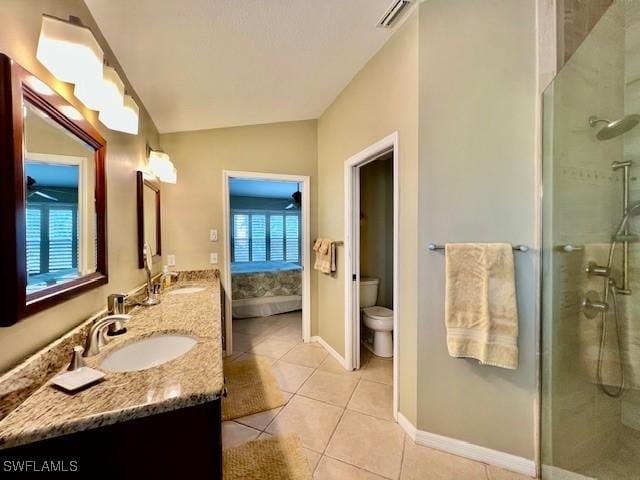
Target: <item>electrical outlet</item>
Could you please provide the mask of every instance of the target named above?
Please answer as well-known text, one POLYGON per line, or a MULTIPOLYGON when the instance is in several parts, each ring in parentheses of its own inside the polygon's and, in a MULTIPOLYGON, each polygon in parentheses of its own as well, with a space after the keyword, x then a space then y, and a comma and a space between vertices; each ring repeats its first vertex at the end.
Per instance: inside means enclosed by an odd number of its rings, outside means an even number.
POLYGON ((218 241, 218 233, 217 229, 211 229, 210 232, 210 240, 211 242, 215 242, 218 241))
POLYGON ((214 264, 212 265, 218 264, 218 254, 216 253, 210 253, 210 264, 214 264))
POLYGON ((175 266, 176 264, 175 256, 174 254, 171 254, 167 255, 167 262, 168 266, 175 266))

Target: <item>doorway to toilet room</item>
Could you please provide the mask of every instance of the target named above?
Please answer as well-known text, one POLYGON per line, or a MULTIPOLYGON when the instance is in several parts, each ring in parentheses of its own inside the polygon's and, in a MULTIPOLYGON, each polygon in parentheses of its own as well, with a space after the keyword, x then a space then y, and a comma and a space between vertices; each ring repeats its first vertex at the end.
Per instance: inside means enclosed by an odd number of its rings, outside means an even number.
POLYGON ((398 263, 398 134, 393 134, 350 158, 345 164, 345 273, 346 363, 348 368, 375 371, 377 378, 393 384, 393 416, 397 419, 398 401, 397 375, 398 361, 398 351, 397 344, 399 316, 397 301, 398 283, 397 267, 398 263))

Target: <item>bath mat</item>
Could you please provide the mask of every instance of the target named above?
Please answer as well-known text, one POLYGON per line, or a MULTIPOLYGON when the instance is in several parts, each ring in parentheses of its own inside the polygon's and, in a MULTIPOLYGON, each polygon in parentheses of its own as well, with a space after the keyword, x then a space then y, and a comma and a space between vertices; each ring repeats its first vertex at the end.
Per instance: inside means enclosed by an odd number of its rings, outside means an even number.
POLYGON ((230 361, 223 363, 227 389, 227 396, 223 398, 223 411, 222 416, 225 421, 273 409, 285 405, 286 401, 279 387, 269 360, 257 357, 248 360, 236 361, 230 361))
POLYGON ((312 480, 312 475, 299 438, 293 433, 264 439, 251 441, 238 446, 223 450, 223 479, 228 480, 312 480))

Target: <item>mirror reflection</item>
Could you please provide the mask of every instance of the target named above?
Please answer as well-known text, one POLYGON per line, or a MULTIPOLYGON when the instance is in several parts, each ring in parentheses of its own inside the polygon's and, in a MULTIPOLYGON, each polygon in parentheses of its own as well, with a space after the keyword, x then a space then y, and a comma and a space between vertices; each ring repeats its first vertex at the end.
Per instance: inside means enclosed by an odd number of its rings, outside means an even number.
POLYGON ((24 166, 26 217, 26 233, 27 295, 51 286, 67 282, 96 271, 97 263, 94 150, 54 121, 45 113, 29 102, 24 103, 24 166))
POLYGON ((157 233, 158 227, 158 223, 156 203, 156 197, 157 193, 149 183, 145 181, 143 190, 144 226, 144 242, 149 245, 151 251, 151 255, 155 256, 159 254, 158 238, 157 233))

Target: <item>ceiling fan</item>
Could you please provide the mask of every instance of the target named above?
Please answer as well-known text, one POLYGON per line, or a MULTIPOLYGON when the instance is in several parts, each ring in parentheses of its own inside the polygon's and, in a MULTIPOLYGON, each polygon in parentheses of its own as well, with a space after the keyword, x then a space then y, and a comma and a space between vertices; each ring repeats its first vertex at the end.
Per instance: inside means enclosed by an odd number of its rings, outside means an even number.
POLYGON ((297 184, 297 191, 295 192, 291 195, 292 201, 290 204, 284 208, 288 210, 293 209, 299 209, 301 204, 301 193, 299 189, 299 184, 297 184))
POLYGON ((34 196, 38 196, 52 201, 58 201, 58 199, 48 194, 43 192, 40 188, 36 186, 38 182, 32 177, 27 175, 27 189, 28 193, 27 198, 30 198, 34 196))

